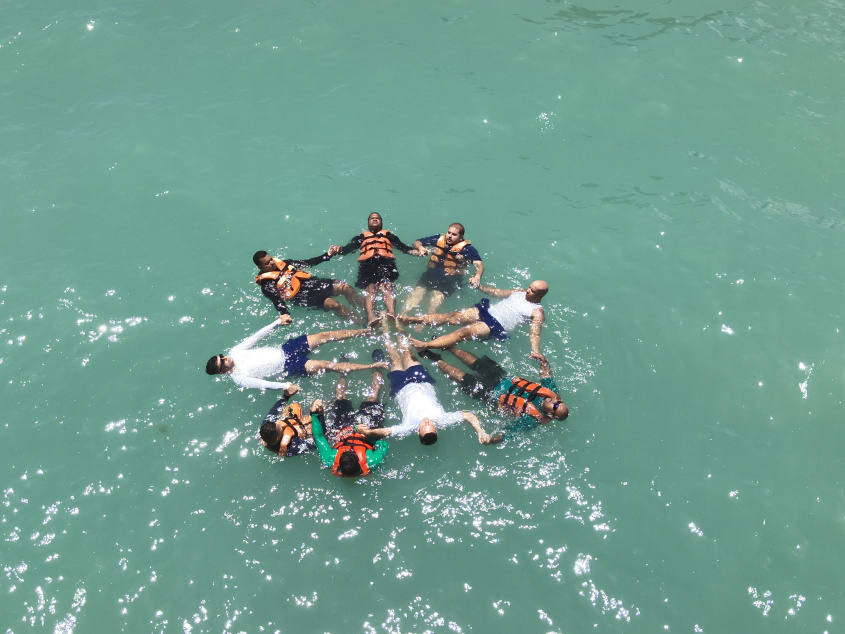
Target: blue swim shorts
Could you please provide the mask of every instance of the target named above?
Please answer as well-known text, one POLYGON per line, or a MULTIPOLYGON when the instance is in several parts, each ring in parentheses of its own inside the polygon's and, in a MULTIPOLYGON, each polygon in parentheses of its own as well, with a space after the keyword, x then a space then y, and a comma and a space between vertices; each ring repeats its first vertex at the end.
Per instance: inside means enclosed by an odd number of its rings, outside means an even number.
POLYGON ((400 390, 409 384, 414 383, 427 383, 434 384, 435 381, 429 374, 423 366, 419 364, 415 364, 406 370, 401 370, 391 371, 388 376, 390 384, 390 396, 394 398, 400 390))
POLYGON ((293 377, 296 376, 302 377, 307 376, 305 365, 311 350, 307 340, 307 335, 301 335, 301 336, 290 339, 284 343, 282 347, 285 356, 284 375, 293 377))
POLYGON ((488 309, 490 304, 489 299, 485 298, 475 305, 479 312, 479 316, 482 322, 488 326, 491 332, 489 337, 503 341, 508 339, 507 333, 499 322, 493 317, 489 313, 488 309))

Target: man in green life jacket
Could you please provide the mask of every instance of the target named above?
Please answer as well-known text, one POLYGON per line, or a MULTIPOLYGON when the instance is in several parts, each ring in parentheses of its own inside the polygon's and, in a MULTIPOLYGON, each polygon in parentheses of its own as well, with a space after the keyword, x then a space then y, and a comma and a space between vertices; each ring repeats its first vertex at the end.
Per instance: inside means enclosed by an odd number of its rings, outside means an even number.
MULTIPOLYGON (((379 400, 379 394, 384 381, 382 374, 378 369, 373 369, 372 373, 370 394, 363 401, 357 412, 353 411, 351 401, 347 398, 346 377, 339 379, 335 387, 334 399, 325 409, 321 400, 315 400, 312 404, 311 430, 318 452, 323 463, 331 468, 333 474, 340 476, 351 476, 366 475, 372 470, 381 465, 388 451, 388 444, 384 439, 374 440, 364 435, 360 430, 382 428, 384 424, 384 406, 379 400)), ((374 362, 384 361, 383 351, 376 349, 373 353, 374 362)))

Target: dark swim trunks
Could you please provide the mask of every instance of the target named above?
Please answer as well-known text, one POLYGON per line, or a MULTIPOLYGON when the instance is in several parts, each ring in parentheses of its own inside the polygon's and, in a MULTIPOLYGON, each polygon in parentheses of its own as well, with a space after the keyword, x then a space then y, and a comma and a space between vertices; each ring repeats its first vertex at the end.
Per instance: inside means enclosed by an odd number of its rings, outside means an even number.
POLYGON ((446 275, 442 269, 435 268, 426 270, 419 279, 417 285, 427 289, 439 291, 447 296, 457 291, 460 288, 463 275, 446 275))
POLYGON ((394 258, 384 258, 375 256, 369 259, 359 262, 358 277, 355 286, 360 289, 364 289, 371 284, 377 284, 386 281, 392 282, 398 280, 399 274, 394 258))
POLYGON ((466 373, 461 383, 461 390, 470 397, 481 400, 490 395, 493 389, 497 387, 507 376, 505 370, 495 361, 489 357, 483 356, 475 361, 469 368, 476 374, 466 373))
POLYGON ((480 320, 488 326, 491 332, 489 337, 503 341, 508 339, 507 333, 499 322, 495 318, 490 315, 488 310, 490 304, 489 300, 485 298, 475 305, 479 312, 480 320))
POLYGON ((298 293, 290 300, 292 304, 302 307, 322 307, 326 299, 332 296, 334 285, 334 280, 325 278, 313 277, 303 282, 298 293))
POLYGON ((301 336, 290 339, 283 344, 282 349, 285 355, 284 372, 285 376, 298 376, 302 377, 307 376, 305 365, 311 350, 307 340, 307 335, 301 335, 301 336))
POLYGON ((432 384, 436 383, 423 366, 419 364, 415 364, 406 370, 401 370, 391 371, 388 375, 390 386, 390 396, 393 397, 405 386, 412 383, 428 383, 432 384))
POLYGON ((384 411, 384 406, 381 402, 364 401, 355 413, 350 400, 346 399, 338 399, 330 403, 326 409, 325 424, 324 428, 326 437, 330 444, 334 446, 336 434, 346 427, 364 425, 371 429, 382 428, 385 420, 384 411))

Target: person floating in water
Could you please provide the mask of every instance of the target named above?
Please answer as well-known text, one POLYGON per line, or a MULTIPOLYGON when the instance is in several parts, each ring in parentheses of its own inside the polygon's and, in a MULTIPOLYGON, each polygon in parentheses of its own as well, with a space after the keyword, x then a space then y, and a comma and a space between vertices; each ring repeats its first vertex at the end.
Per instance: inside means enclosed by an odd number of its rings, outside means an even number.
POLYGON ((394 343, 384 324, 383 341, 389 356, 392 370, 388 375, 391 397, 396 400, 402 413, 402 422, 398 425, 385 428, 367 429, 360 425, 357 429, 369 438, 403 437, 416 431, 422 444, 432 444, 437 441, 437 429, 466 422, 474 429, 481 444, 491 444, 501 441, 501 435, 491 437, 483 428, 477 417, 469 411, 447 412, 438 401, 434 386, 435 381, 429 374, 414 355, 410 342, 406 336, 399 336, 399 343, 394 343))
POLYGON ((467 268, 467 262, 471 262, 475 271, 468 281, 470 286, 477 287, 480 283, 484 268, 481 257, 476 249, 464 237, 465 227, 459 223, 453 223, 448 228, 447 233, 440 235, 434 235, 414 241, 413 247, 423 255, 430 254, 427 270, 423 273, 414 289, 405 301, 402 311, 403 316, 422 303, 427 292, 429 294, 428 313, 435 313, 449 295, 455 292, 460 286, 467 268))
POLYGON ((326 371, 345 373, 376 368, 387 368, 387 363, 358 364, 344 361, 313 360, 308 357, 314 349, 327 343, 372 334, 369 329, 352 329, 321 332, 289 338, 282 346, 272 347, 253 347, 281 324, 275 321, 264 327, 231 349, 227 355, 219 354, 210 358, 206 365, 206 373, 210 375, 219 374, 229 374, 237 385, 242 388, 275 389, 285 389, 292 383, 267 380, 265 378, 277 375, 299 377, 311 375, 326 371))
MULTIPOLYGON (((340 378, 335 387, 335 398, 324 411, 321 401, 317 400, 312 405, 312 425, 315 443, 322 461, 335 475, 344 476, 366 475, 371 471, 381 465, 388 451, 388 443, 384 440, 370 440, 359 431, 357 427, 369 429, 381 428, 384 424, 384 406, 379 400, 379 394, 384 381, 380 372, 374 368, 372 372, 371 389, 356 413, 347 395, 345 376, 340 378)), ((373 353, 374 363, 383 360, 383 353, 376 349, 373 353)))
POLYGON ((304 413, 299 403, 287 404, 288 400, 292 394, 298 391, 298 387, 293 386, 285 390, 282 396, 278 399, 265 418, 259 432, 260 439, 264 447, 281 457, 299 455, 315 450, 315 442, 312 434, 311 423, 311 416, 304 413))
POLYGON ((364 291, 364 298, 367 321, 370 326, 377 326, 380 320, 374 312, 375 294, 381 289, 388 318, 395 319, 395 300, 393 283, 398 279, 399 275, 393 250, 394 247, 406 254, 421 256, 420 252, 405 244, 393 233, 384 229, 381 216, 374 211, 368 218, 368 229, 355 237, 346 246, 332 245, 328 251, 329 256, 344 255, 356 250, 360 250, 358 276, 355 286, 364 291))
POLYGON ((461 386, 461 390, 470 397, 483 401, 493 410, 512 420, 505 428, 507 434, 549 423, 554 419, 562 421, 568 417, 569 411, 559 394, 558 388, 552 376, 551 368, 545 356, 540 355, 539 382, 510 375, 495 361, 487 356, 478 357, 470 352, 453 347, 447 349, 471 371, 467 372, 447 362, 434 352, 426 351, 421 354, 435 361, 442 372, 461 386))
POLYGON ((459 329, 429 341, 411 340, 418 351, 433 349, 447 349, 469 339, 483 340, 491 337, 501 340, 506 340, 509 332, 525 321, 530 321, 530 332, 531 358, 539 360, 542 356, 540 349, 541 330, 545 319, 541 301, 548 291, 547 283, 540 280, 534 280, 527 289, 499 289, 479 284, 478 289, 484 293, 502 300, 492 305, 486 298, 472 307, 451 313, 431 314, 415 317, 399 315, 398 320, 405 323, 433 325, 463 325, 459 329))
POLYGON ((341 280, 315 277, 302 270, 319 264, 332 258, 328 253, 304 260, 282 260, 271 256, 265 251, 257 251, 252 258, 259 270, 255 280, 262 292, 273 304, 280 315, 280 325, 287 325, 293 322, 286 304, 286 300, 297 306, 320 308, 333 311, 345 319, 363 323, 363 318, 349 308, 337 301, 334 297, 341 296, 346 298, 349 304, 363 308, 365 306, 364 299, 350 286, 341 280))

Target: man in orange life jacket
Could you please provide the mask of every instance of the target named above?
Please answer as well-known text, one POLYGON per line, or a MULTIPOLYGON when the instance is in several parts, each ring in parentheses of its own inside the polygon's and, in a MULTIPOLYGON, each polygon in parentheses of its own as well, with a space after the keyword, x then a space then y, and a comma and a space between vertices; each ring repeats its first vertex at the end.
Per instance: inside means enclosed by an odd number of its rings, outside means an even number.
POLYGON ((258 434, 264 447, 282 457, 300 455, 314 450, 315 446, 311 426, 311 416, 304 413, 299 403, 287 404, 288 399, 300 389, 292 384, 277 401, 266 416, 258 434))
POLYGON ((435 235, 419 239, 413 243, 413 247, 424 255, 430 255, 428 267, 419 280, 416 286, 405 302, 402 311, 403 316, 422 303, 427 292, 430 292, 427 313, 436 313, 447 297, 459 288, 469 261, 473 264, 475 272, 468 281, 470 286, 478 287, 484 269, 482 261, 477 249, 464 239, 464 226, 459 223, 452 223, 444 235, 435 235))
MULTIPOLYGON (((347 397, 345 378, 340 378, 335 387, 335 398, 324 412, 321 400, 316 400, 312 405, 312 427, 316 446, 322 461, 335 475, 344 476, 365 475, 382 463, 389 447, 384 440, 370 440, 356 428, 373 429, 382 428, 384 424, 384 406, 378 399, 384 380, 380 371, 373 369, 370 393, 364 400, 356 413, 347 397)), ((373 353, 374 362, 383 361, 383 352, 377 349, 373 353)))
POLYGON ((486 356, 479 358, 470 352, 453 347, 447 349, 473 373, 467 372, 445 361, 436 353, 425 351, 420 354, 435 361, 441 371, 460 385, 463 392, 473 398, 486 402, 490 408, 511 419, 505 428, 505 437, 516 431, 550 423, 553 419, 562 421, 568 417, 569 411, 559 395, 557 385, 552 377, 551 368, 544 355, 539 355, 540 366, 539 383, 510 375, 494 360, 486 356))
POLYGON ((398 278, 399 274, 393 249, 395 247, 402 252, 410 255, 421 256, 420 252, 405 244, 393 233, 383 229, 382 217, 374 211, 368 218, 368 229, 355 237, 346 246, 332 245, 328 251, 328 256, 344 255, 356 250, 360 250, 358 276, 355 286, 363 291, 368 324, 372 327, 378 325, 379 319, 376 315, 373 307, 376 293, 381 288, 388 318, 395 319, 395 300, 393 284, 398 278))
POLYGON ((351 305, 355 305, 364 308, 364 299, 347 283, 333 279, 315 277, 301 270, 328 261, 331 257, 328 253, 305 260, 283 260, 271 257, 266 251, 257 251, 252 258, 260 272, 255 279, 262 292, 273 304, 280 315, 280 325, 287 325, 293 322, 285 303, 289 301, 296 306, 321 308, 335 312, 343 318, 353 320, 359 323, 364 323, 360 316, 333 298, 340 295, 344 296, 351 305))

